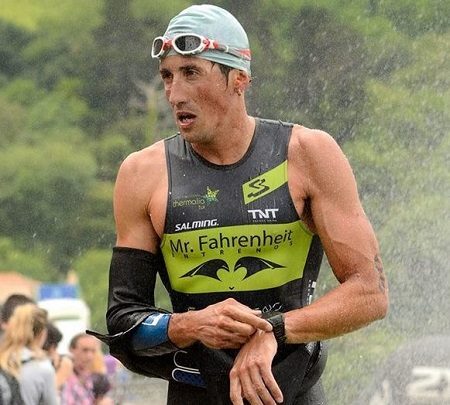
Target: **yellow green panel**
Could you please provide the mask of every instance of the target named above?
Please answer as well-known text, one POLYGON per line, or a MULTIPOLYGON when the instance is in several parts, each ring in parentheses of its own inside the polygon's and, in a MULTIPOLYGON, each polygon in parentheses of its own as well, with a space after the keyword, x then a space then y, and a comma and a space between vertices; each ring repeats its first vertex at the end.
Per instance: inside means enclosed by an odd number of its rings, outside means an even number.
POLYGON ((277 287, 302 277, 303 271, 313 235, 303 227, 301 222, 297 221, 289 224, 257 224, 205 229, 173 234, 165 234, 161 246, 172 288, 176 291, 187 293, 199 293, 241 291, 259 290, 277 287))
POLYGON ((252 202, 272 192, 287 182, 287 161, 284 162, 272 169, 258 176, 243 184, 242 189, 243 187, 244 200, 245 204, 252 202))

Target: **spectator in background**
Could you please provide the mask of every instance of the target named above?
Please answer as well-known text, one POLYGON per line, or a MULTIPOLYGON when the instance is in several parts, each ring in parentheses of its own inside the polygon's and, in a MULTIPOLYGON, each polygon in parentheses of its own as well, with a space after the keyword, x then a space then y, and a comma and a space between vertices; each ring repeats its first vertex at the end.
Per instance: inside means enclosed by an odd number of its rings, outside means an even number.
POLYGON ((47 337, 43 347, 51 361, 56 373, 56 386, 58 391, 60 391, 62 387, 67 380, 73 373, 73 365, 72 360, 69 356, 61 355, 58 351, 58 345, 61 341, 63 336, 59 329, 54 325, 55 324, 50 323, 47 326, 47 337))
POLYGON ((6 300, 3 305, 1 309, 1 329, 0 327, 1 336, 7 328, 9 320, 17 306, 36 302, 30 297, 22 294, 11 294, 6 300))
POLYGON ((93 373, 93 383, 94 405, 113 405, 114 403, 111 397, 108 396, 112 386, 110 380, 106 374, 98 373, 93 373))
POLYGON ((46 311, 31 303, 16 306, 8 320, 5 333, 0 345, 0 367, 17 378, 20 384, 20 389, 25 405, 33 405, 40 404, 57 405, 57 394, 55 380, 55 372, 45 352, 42 347, 46 338, 47 316, 46 311))
MULTIPOLYGON (((97 375, 103 373, 93 372, 99 366, 95 364, 100 350, 100 342, 92 336, 85 333, 81 333, 74 336, 71 341, 69 347, 72 356, 74 373, 68 378, 62 389, 61 398, 61 405, 89 405, 96 404, 96 392, 94 392, 94 382, 97 383, 97 375)), ((104 385, 99 391, 103 393, 99 396, 105 395, 104 390, 104 385)), ((110 387, 108 384, 108 392, 110 387)))

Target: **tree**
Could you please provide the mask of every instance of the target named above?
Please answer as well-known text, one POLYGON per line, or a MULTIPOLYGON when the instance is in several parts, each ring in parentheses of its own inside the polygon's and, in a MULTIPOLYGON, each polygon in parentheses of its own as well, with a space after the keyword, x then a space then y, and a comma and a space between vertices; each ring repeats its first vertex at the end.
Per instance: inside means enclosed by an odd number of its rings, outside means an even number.
POLYGON ((149 44, 151 40, 143 29, 142 23, 133 16, 131 10, 131 0, 106 0, 104 4, 104 22, 93 34, 93 45, 87 49, 84 55, 85 61, 85 68, 83 72, 83 78, 84 84, 83 95, 87 101, 91 111, 89 123, 91 133, 98 133, 119 119, 127 116, 131 110, 129 102, 133 98, 141 98, 134 82, 146 79, 150 59, 149 44))
POLYGON ((4 75, 9 79, 20 74, 25 68, 26 64, 23 55, 23 50, 34 36, 25 30, 13 24, 0 19, 0 75, 4 75))
POLYGON ((79 149, 71 152, 69 145, 61 143, 42 143, 36 148, 25 146, 13 146, 0 152, 0 182, 1 186, 0 201, 0 234, 7 235, 20 242, 22 246, 32 248, 37 245, 46 245, 52 262, 62 272, 68 271, 70 260, 79 250, 80 238, 78 227, 80 220, 80 208, 94 179, 96 167, 92 157, 88 152, 79 149))

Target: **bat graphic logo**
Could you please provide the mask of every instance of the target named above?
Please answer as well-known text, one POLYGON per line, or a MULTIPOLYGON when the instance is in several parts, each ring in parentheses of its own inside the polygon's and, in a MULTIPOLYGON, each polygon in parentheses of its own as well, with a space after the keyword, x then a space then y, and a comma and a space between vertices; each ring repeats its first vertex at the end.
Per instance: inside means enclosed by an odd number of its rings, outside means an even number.
POLYGON ((221 281, 218 275, 218 271, 221 269, 229 270, 227 263, 223 260, 219 259, 213 259, 201 264, 180 277, 181 278, 197 276, 205 276, 213 278, 221 281))
MULTIPOLYGON (((273 269, 282 268, 286 267, 265 259, 246 256, 248 257, 242 257, 238 259, 234 266, 233 273, 242 268, 246 269, 246 274, 243 279, 244 280, 266 269, 273 269)), ((210 277, 219 281, 222 281, 218 275, 218 271, 222 269, 231 272, 228 265, 223 259, 213 259, 201 264, 180 277, 181 278, 197 276, 203 276, 210 277)))

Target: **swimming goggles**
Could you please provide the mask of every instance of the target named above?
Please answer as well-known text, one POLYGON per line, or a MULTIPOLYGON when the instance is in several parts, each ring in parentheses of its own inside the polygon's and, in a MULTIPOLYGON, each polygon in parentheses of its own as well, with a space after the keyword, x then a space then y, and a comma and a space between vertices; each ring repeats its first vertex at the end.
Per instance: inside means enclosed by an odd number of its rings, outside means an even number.
POLYGON ((162 36, 159 36, 154 39, 152 46, 151 54, 152 58, 160 58, 172 47, 179 55, 194 55, 210 49, 218 50, 235 56, 242 59, 251 60, 251 53, 249 49, 244 49, 232 48, 228 46, 219 44, 217 40, 211 40, 203 36, 192 33, 187 34, 184 33, 175 35, 171 40, 162 36))

